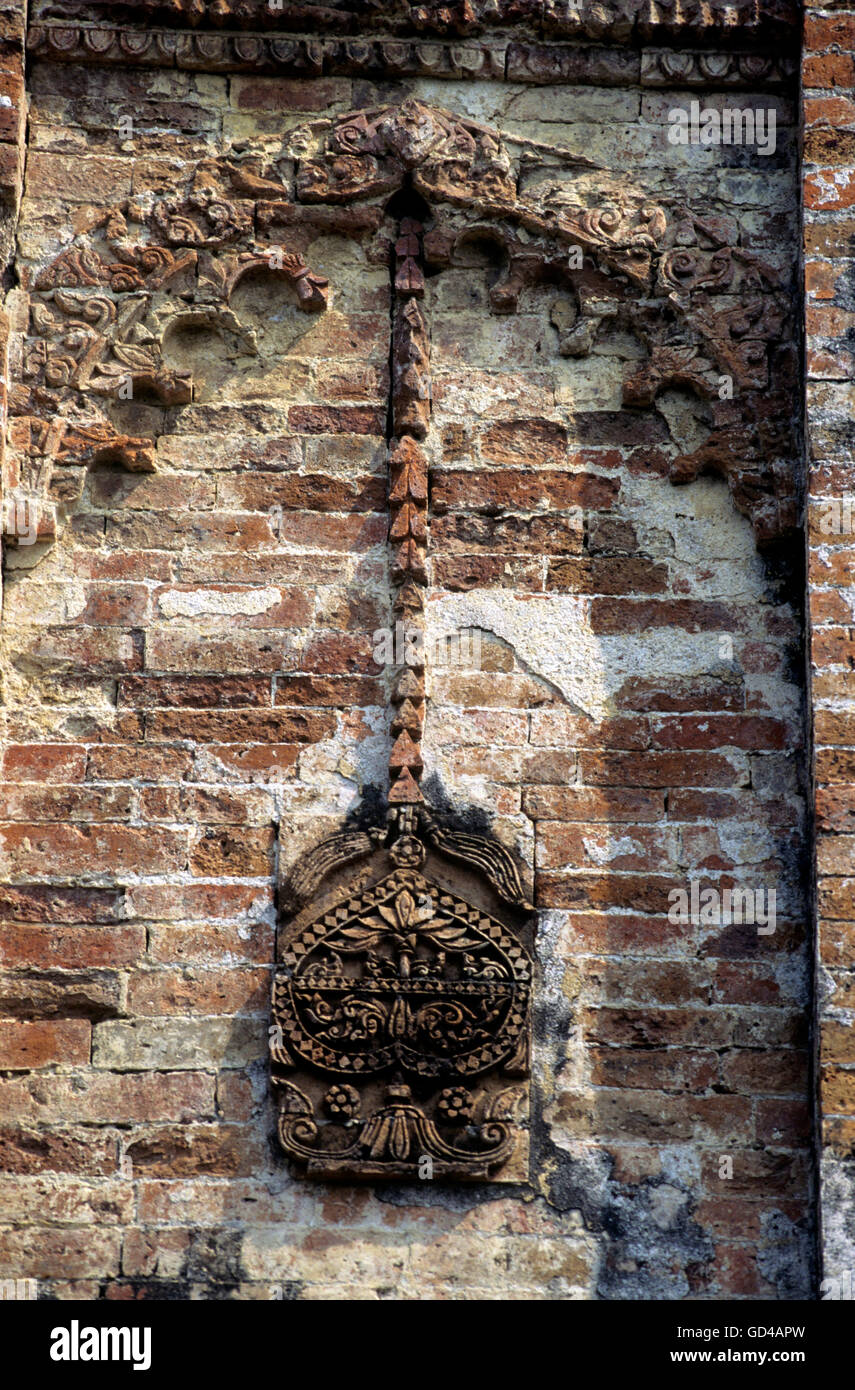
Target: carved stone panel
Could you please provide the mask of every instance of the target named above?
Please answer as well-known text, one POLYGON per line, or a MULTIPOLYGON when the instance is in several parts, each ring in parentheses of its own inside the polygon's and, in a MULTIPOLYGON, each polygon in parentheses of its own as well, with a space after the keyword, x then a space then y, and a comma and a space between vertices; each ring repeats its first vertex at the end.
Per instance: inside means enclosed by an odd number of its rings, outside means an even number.
POLYGON ((274 991, 273 1078, 279 1101, 278 1135, 284 1149, 310 1176, 380 1179, 444 1178, 518 1181, 526 1175, 531 984, 531 918, 510 853, 483 837, 442 830, 431 816, 408 808, 391 812, 390 846, 378 846, 384 832, 343 834, 312 851, 327 884, 301 911, 298 902, 314 881, 311 865, 302 861, 298 878, 286 885, 286 901, 297 909, 283 933, 274 991), (341 872, 342 857, 368 855, 356 872, 341 872))

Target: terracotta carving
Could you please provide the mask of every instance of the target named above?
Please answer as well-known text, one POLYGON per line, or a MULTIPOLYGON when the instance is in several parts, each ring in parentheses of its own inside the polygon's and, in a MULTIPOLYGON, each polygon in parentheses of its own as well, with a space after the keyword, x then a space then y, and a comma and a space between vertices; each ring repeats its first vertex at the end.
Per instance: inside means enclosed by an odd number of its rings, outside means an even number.
MULTIPOLYGON (((511 854, 485 837, 466 835, 448 844, 429 814, 410 806, 390 811, 389 832, 364 837, 362 867, 336 877, 328 843, 324 852, 333 887, 318 895, 283 928, 273 1002, 272 1076, 279 1102, 278 1136, 285 1151, 310 1177, 379 1179, 521 1179, 526 1165, 531 975, 531 916, 511 854), (462 885, 474 884, 475 903, 462 885)), ((294 905, 301 898, 292 881, 286 884, 286 899, 294 905)))
MULTIPOLYGON (((588 161, 552 147, 501 137, 488 128, 409 98, 398 105, 355 112, 292 134, 285 150, 294 163, 293 184, 245 150, 197 166, 183 195, 112 208, 31 281, 30 334, 22 345, 22 382, 11 395, 12 441, 21 451, 21 489, 50 504, 54 467, 91 459, 94 440, 101 454, 138 469, 154 467, 154 441, 128 437, 112 424, 109 403, 140 391, 172 406, 193 399, 190 373, 164 363, 163 336, 179 322, 208 326, 254 351, 254 342, 228 304, 235 286, 249 270, 273 269, 293 285, 300 308, 323 311, 328 286, 305 262, 301 249, 323 230, 382 240, 383 203, 401 187, 410 187, 430 205, 434 221, 428 232, 414 221, 398 234, 393 354, 395 427, 399 437, 423 437, 429 393, 426 339, 420 303, 422 263, 434 273, 449 264, 459 243, 476 232, 496 242, 506 267, 489 296, 495 313, 513 313, 526 284, 556 284, 568 297, 553 313, 560 352, 578 357, 592 350, 604 323, 636 333, 649 355, 624 381, 626 407, 649 408, 663 388, 687 388, 710 402, 710 437, 703 446, 673 462, 671 480, 682 483, 708 470, 726 477, 736 506, 751 518, 759 544, 790 534, 797 523, 793 384, 796 365, 789 331, 789 286, 777 270, 743 244, 732 218, 699 217, 688 207, 669 210, 614 184, 588 161), (519 162, 563 168, 560 178, 518 183, 519 162), (45 418, 63 422, 59 428, 45 428, 45 418)), ((419 498, 402 496, 394 522, 400 576, 418 564, 419 498)), ((392 486, 417 486, 415 453, 392 486)))

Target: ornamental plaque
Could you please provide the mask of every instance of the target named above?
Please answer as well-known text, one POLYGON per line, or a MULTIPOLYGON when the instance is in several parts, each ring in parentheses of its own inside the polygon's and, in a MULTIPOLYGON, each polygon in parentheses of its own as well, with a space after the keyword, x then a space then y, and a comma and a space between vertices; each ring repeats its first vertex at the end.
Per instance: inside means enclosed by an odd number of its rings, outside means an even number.
POLYGON ((299 875, 285 886, 286 898, 294 907, 320 872, 340 885, 295 914, 283 937, 274 990, 273 1077, 279 1098, 278 1135, 284 1150, 308 1175, 320 1177, 489 1179, 519 1180, 526 1172, 531 968, 530 915, 509 851, 485 837, 443 829, 426 810, 407 807, 391 811, 388 832, 344 832, 319 846, 301 861, 299 875), (358 857, 364 861, 358 872, 342 873, 342 865, 358 857))

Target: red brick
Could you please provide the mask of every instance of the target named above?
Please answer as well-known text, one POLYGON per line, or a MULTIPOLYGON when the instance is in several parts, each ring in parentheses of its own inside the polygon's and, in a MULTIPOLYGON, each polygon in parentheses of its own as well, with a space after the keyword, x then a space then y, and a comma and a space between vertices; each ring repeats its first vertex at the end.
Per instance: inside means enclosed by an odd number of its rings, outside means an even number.
POLYGON ((608 598, 594 598, 591 607, 591 629, 596 633, 608 634, 645 631, 652 627, 676 627, 690 632, 717 630, 729 633, 737 632, 741 629, 743 620, 739 609, 717 602, 676 599, 638 601, 630 599, 608 598))
POLYGON ((124 1232, 122 1250, 122 1274, 134 1278, 147 1277, 165 1279, 175 1277, 176 1271, 184 1272, 194 1239, 198 1238, 198 1228, 188 1229, 159 1229, 155 1231, 145 1231, 131 1227, 124 1232))
POLYGON ((186 967, 181 970, 159 969, 137 972, 130 977, 128 989, 129 1008, 134 1013, 147 1016, 178 1014, 184 1016, 191 1014, 210 1015, 266 1012, 269 1003, 270 983, 270 969, 234 969, 218 970, 186 967))
MULTIPOLYGON (((820 1089, 821 1106, 824 1115, 836 1115, 855 1116, 855 1069, 841 1066, 824 1064, 821 1070, 820 1089)), ((773 1124, 776 1117, 773 1115, 766 1120, 769 1127, 773 1124)))
POLYGON ((92 749, 89 754, 87 768, 87 778, 92 781, 122 781, 129 780, 156 781, 163 778, 175 781, 188 776, 192 768, 192 755, 182 748, 156 748, 133 745, 118 745, 92 749))
POLYGON ((142 927, 128 926, 110 928, 64 927, 60 925, 42 926, 19 926, 9 925, 4 927, 0 941, 0 959, 7 967, 37 969, 54 968, 67 970, 128 965, 139 959, 146 951, 146 933, 142 927))
POLYGON ((176 676, 160 677, 147 674, 122 679, 119 683, 119 703, 136 708, 240 708, 252 706, 269 706, 271 702, 271 683, 269 679, 249 676, 176 676))
POLYGON ((205 921, 196 925, 191 924, 178 926, 158 925, 149 928, 149 959, 155 963, 180 964, 228 965, 235 961, 267 965, 272 958, 274 949, 271 926, 265 922, 234 925, 205 921))
POLYGON ((303 434, 350 434, 383 436, 385 431, 385 409, 353 406, 291 406, 289 413, 289 425, 295 432, 303 434))
POLYGON ((491 426, 481 435, 480 446, 482 457, 491 464, 508 465, 556 465, 564 463, 567 446, 567 433, 565 427, 558 423, 543 419, 504 420, 491 426))
POLYGON ((802 1215, 802 1209, 799 1203, 762 1198, 755 1200, 738 1197, 707 1198, 699 1203, 694 1215, 696 1221, 715 1236, 758 1243, 765 1235, 770 1221, 782 1210, 792 1221, 798 1221, 802 1215))
POLYGON ((187 866, 187 833, 161 829, 155 837, 147 828, 112 825, 30 825, 15 823, 0 828, 3 838, 5 855, 13 873, 31 875, 54 872, 60 864, 64 872, 72 874, 102 872, 104 864, 110 864, 114 873, 129 872, 133 873, 181 871, 187 866))
POLYGON ((238 744, 226 745, 211 744, 206 747, 206 755, 213 764, 222 769, 225 776, 238 776, 244 781, 265 785, 294 779, 302 745, 270 743, 244 747, 238 744))
MULTIPOLYGON (((815 127, 806 131, 804 145, 804 158, 807 163, 825 166, 850 166, 855 160, 855 131, 815 127)), ((806 275, 806 288, 815 293, 815 275, 806 275)), ((837 279, 833 270, 830 278, 837 279)))
POLYGON ((280 472, 228 475, 218 480, 218 503, 232 510, 265 511, 275 507, 301 512, 380 512, 385 510, 387 483, 384 476, 360 476, 356 478, 337 478, 322 474, 284 474, 280 472))
POLYGON ((36 1238, 32 1230, 0 1230, 0 1271, 6 1277, 29 1277, 46 1281, 68 1277, 78 1280, 91 1276, 99 1281, 118 1274, 122 1237, 118 1230, 92 1229, 80 1231, 39 1226, 36 1238))
POLYGON ((549 561, 546 583, 547 590, 607 595, 633 595, 665 592, 668 586, 668 570, 666 565, 640 557, 609 556, 598 558, 567 558, 549 561))
POLYGON ((532 560, 506 559, 499 556, 478 555, 466 556, 449 556, 440 554, 432 557, 434 579, 437 585, 452 592, 464 592, 475 588, 494 587, 511 588, 521 591, 540 592, 543 586, 540 563, 532 560))
POLYGON ((805 14, 803 42, 806 53, 823 55, 829 48, 852 52, 855 47, 855 16, 849 14, 821 15, 808 8, 805 14))
POLYGON ((821 784, 842 784, 846 786, 855 785, 855 749, 847 748, 834 748, 820 747, 815 754, 815 767, 817 781, 821 784))
POLYGON ((623 683, 616 697, 616 703, 623 708, 649 712, 739 710, 744 709, 745 699, 741 680, 711 677, 671 678, 659 680, 632 677, 623 683))
POLYGON ((13 1070, 31 1070, 56 1064, 65 1065, 89 1063, 92 1027, 88 1021, 80 1019, 31 1022, 14 1019, 0 1019, 0 1069, 13 1070))
POLYGON ((124 917, 125 898, 124 889, 86 888, 36 884, 24 886, 0 886, 0 921, 86 924, 95 923, 114 923, 124 917))
POLYGON ((334 674, 329 676, 317 675, 281 676, 276 678, 275 697, 273 703, 277 706, 330 706, 340 708, 351 708, 355 706, 372 706, 384 703, 384 689, 377 680, 362 676, 346 676, 334 674))
POLYGON ((852 54, 823 53, 819 55, 807 56, 802 63, 802 80, 805 88, 826 89, 840 88, 851 90, 855 84, 855 61, 852 54))
POLYGON ((637 911, 667 913, 669 905, 668 895, 673 886, 673 877, 623 873, 588 873, 562 874, 544 872, 537 875, 536 882, 537 901, 540 906, 576 909, 630 908, 637 911))
POLYGON ((335 733, 335 717, 328 713, 278 710, 274 711, 252 709, 243 711, 158 711, 147 716, 146 727, 147 737, 153 741, 185 739, 197 742, 231 742, 243 745, 260 742, 279 743, 315 743, 335 733))
POLYGON ((815 806, 817 821, 817 829, 821 832, 838 831, 848 831, 855 834, 855 785, 849 787, 845 786, 833 787, 818 787, 816 791, 815 806))
POLYGON ((272 904, 272 888, 265 892, 259 885, 227 884, 210 885, 193 883, 163 885, 147 884, 135 885, 129 892, 129 914, 141 918, 165 921, 245 920, 249 916, 262 914, 272 904))
MULTIPOLYGON (((303 588, 270 587, 264 591, 257 588, 248 592, 244 586, 222 584, 206 585, 175 584, 158 588, 154 596, 157 612, 176 623, 183 621, 194 622, 196 603, 205 617, 206 631, 214 635, 214 624, 228 629, 238 623, 242 634, 247 629, 294 628, 309 624, 313 609, 313 596, 303 588), (227 606, 231 602, 239 602, 246 597, 255 602, 263 599, 264 606, 260 612, 221 612, 217 605, 227 606), (190 609, 189 615, 181 612, 181 603, 190 609)), ((148 665, 156 664, 147 660, 148 665)))
MULTIPOLYGON (((791 1100, 760 1100, 757 1106, 756 1131, 759 1143, 772 1147, 797 1147, 811 1138, 811 1110, 807 1099, 791 1100)), ((827 1109, 835 1108, 831 1104, 827 1109)))
POLYGON ((580 513, 567 516, 490 517, 473 513, 438 516, 431 521, 431 551, 476 552, 485 549, 492 555, 552 555, 581 554, 584 542, 584 527, 580 513))
POLYGON ((715 1084, 718 1079, 718 1059, 715 1053, 689 1049, 673 1048, 642 1050, 627 1048, 592 1048, 591 1052, 592 1080, 595 1085, 683 1092, 702 1091, 715 1084))
POLYGON ((557 472, 546 470, 529 471, 494 470, 484 473, 443 471, 435 472, 432 480, 431 503, 434 512, 439 515, 447 511, 484 511, 490 513, 513 510, 529 511, 540 509, 559 510, 579 507, 605 509, 611 506, 619 490, 618 481, 593 474, 557 472))
POLYGON ((748 1094, 785 1093, 806 1095, 808 1087, 808 1060, 805 1053, 795 1050, 764 1052, 751 1051, 732 1051, 722 1059, 721 1069, 723 1081, 728 1088, 748 1094))
POLYGON ((755 1247, 717 1242, 715 1249, 715 1267, 721 1296, 735 1298, 756 1297, 775 1298, 776 1288, 764 1279, 758 1265, 758 1251, 755 1247))
POLYGON ((38 782, 48 778, 52 781, 75 782, 83 779, 86 765, 86 751, 83 746, 72 744, 30 744, 26 745, 11 745, 6 748, 3 758, 3 775, 7 781, 31 781, 38 782))
POLYGON ((708 716, 687 716, 652 721, 651 741, 654 748, 675 749, 709 749, 727 747, 736 747, 751 750, 788 748, 793 746, 794 733, 784 721, 768 717, 741 715, 712 715, 708 716))
MULTIPOLYGON (((803 196, 806 207, 812 211, 834 210, 851 207, 855 202, 855 170, 832 168, 821 169, 806 175, 803 186, 803 196)), ((828 60, 829 66, 834 62, 845 63, 849 70, 855 75, 855 61, 852 57, 835 59, 830 54, 828 60)), ((821 331, 809 325, 808 331, 821 331)))
POLYGON ((75 621, 97 627, 107 626, 134 627, 144 624, 148 615, 149 603, 149 591, 144 585, 90 584, 86 586, 86 606, 75 621))
POLYGON ((523 794, 523 807, 527 815, 537 820, 555 820, 588 823, 592 821, 613 822, 642 822, 659 821, 664 815, 664 795, 660 792, 619 788, 600 791, 591 788, 543 785, 525 788, 523 794))
POLYGON ((130 158, 96 157, 90 154, 58 154, 45 151, 31 151, 27 166, 27 192, 30 198, 54 199, 60 188, 66 201, 91 204, 95 199, 106 205, 131 193, 132 162, 130 158))
POLYGON ((536 864, 543 869, 574 870, 590 870, 601 865, 613 872, 649 870, 653 872, 669 868, 673 849, 665 843, 660 827, 632 825, 616 838, 610 824, 598 829, 554 821, 540 821, 536 844, 536 864))
POLYGON ((820 709, 815 712, 815 734, 818 744, 851 748, 855 748, 855 714, 841 711, 832 711, 820 709))
POLYGON ((682 786, 711 787, 744 785, 747 781, 747 773, 743 771, 739 762, 719 753, 684 754, 680 753, 590 753, 582 751, 579 756, 580 779, 584 782, 602 786, 633 787, 677 787, 682 786))
MULTIPOLYGON (((213 1119, 215 1114, 214 1077, 205 1074, 182 1071, 171 1073, 96 1073, 79 1071, 67 1076, 53 1074, 47 1084, 44 1078, 29 1076, 0 1078, 0 1123, 16 1122, 28 1125, 45 1125, 78 1122, 88 1125, 118 1125, 148 1122, 154 1114, 162 1122, 188 1122, 200 1119, 213 1119)), ((108 1140, 111 1152, 115 1158, 115 1145, 108 1140)))
POLYGON ((306 80, 252 76, 236 78, 231 102, 241 110, 263 110, 321 112, 327 113, 336 102, 344 102, 346 108, 350 106, 350 85, 340 79, 306 80))
POLYGON ((129 1141, 125 1150, 125 1158, 135 1176, 174 1178, 184 1176, 248 1176, 256 1171, 262 1159, 264 1144, 262 1139, 254 1130, 246 1131, 234 1125, 194 1125, 177 1127, 160 1126, 129 1141))

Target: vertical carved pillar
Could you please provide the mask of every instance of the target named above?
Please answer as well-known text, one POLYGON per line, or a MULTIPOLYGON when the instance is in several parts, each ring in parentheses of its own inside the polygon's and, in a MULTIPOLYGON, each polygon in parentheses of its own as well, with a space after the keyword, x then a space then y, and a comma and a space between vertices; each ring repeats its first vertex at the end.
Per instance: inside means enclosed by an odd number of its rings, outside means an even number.
POLYGON ((392 699, 395 709, 391 731, 395 737, 390 756, 390 803, 394 806, 411 806, 423 800, 418 784, 422 770, 421 740, 424 724, 425 675, 424 588, 426 584, 427 504, 427 457, 419 442, 427 436, 430 417, 430 368, 427 324, 419 301, 425 292, 422 264, 422 225, 410 217, 404 217, 395 246, 393 327, 392 332, 392 438, 390 442, 390 542, 394 549, 392 577, 396 590, 393 605, 399 649, 403 659, 393 681, 392 699))

